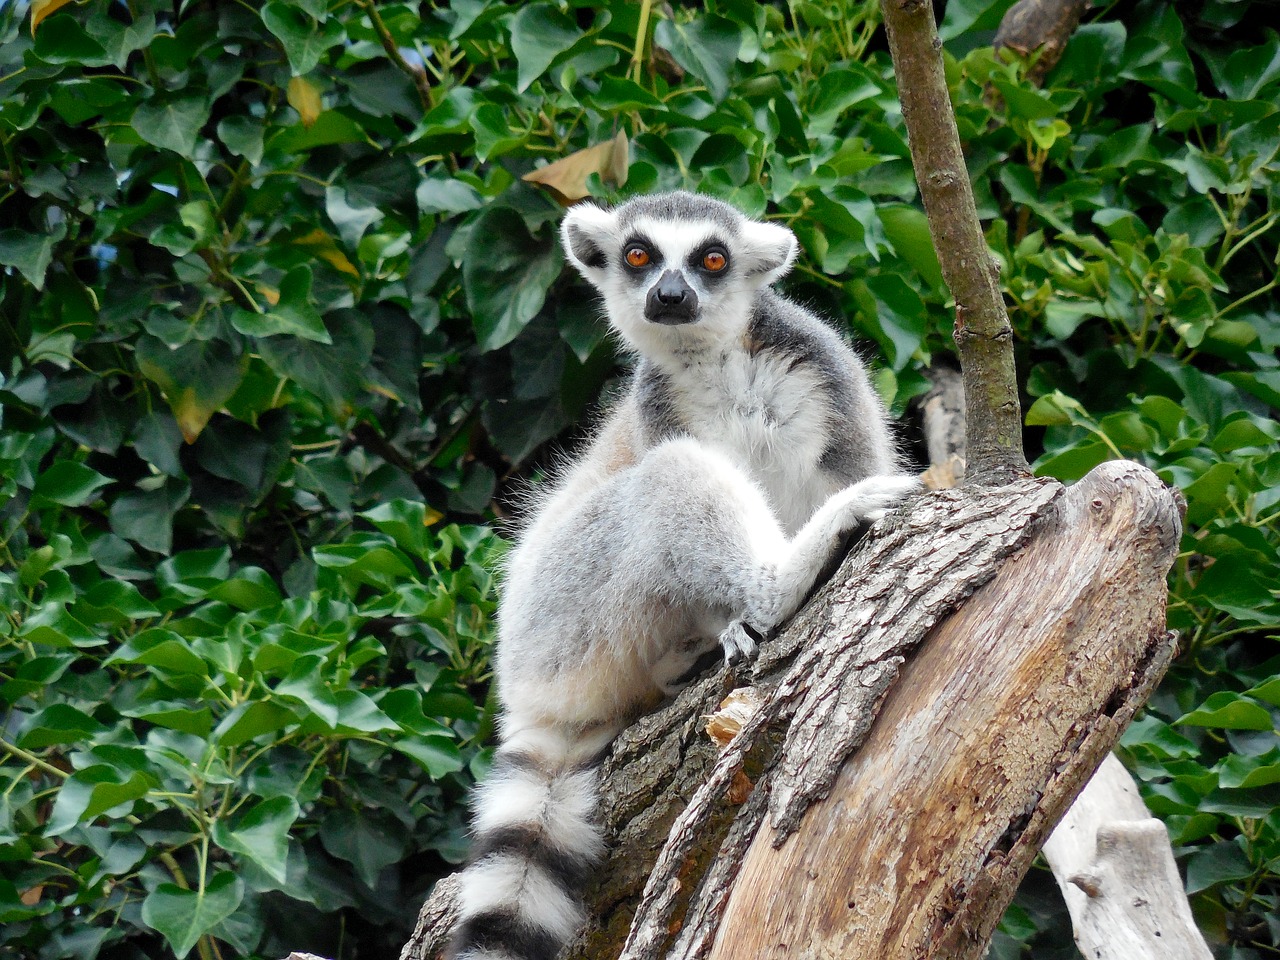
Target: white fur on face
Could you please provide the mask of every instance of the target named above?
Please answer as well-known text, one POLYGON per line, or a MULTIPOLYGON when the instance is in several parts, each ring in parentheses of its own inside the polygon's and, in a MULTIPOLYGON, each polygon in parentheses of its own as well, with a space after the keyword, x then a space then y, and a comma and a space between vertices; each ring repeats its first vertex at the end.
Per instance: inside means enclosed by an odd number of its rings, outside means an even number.
POLYGON ((646 275, 642 284, 620 267, 611 269, 600 288, 609 317, 615 328, 630 345, 644 355, 660 362, 669 356, 741 338, 749 320, 751 303, 760 285, 759 281, 745 274, 737 263, 734 240, 714 224, 704 222, 658 221, 643 217, 637 219, 625 242, 633 236, 642 238, 653 247, 658 265, 646 275), (698 320, 689 324, 667 325, 650 322, 644 315, 646 299, 650 288, 666 270, 679 271, 698 297, 698 320), (689 266, 689 258, 710 242, 720 243, 730 254, 726 276, 712 281, 689 266))

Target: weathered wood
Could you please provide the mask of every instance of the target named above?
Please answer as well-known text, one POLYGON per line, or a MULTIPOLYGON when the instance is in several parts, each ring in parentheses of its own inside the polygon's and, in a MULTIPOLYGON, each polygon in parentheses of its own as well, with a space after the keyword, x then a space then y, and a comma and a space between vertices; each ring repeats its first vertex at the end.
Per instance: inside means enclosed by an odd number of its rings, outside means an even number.
POLYGON ((1043 846, 1043 852, 1062 891, 1072 919, 1076 943, 1087 960, 1125 960, 1136 957, 1158 957, 1162 960, 1209 960, 1212 956, 1194 921, 1165 827, 1150 815, 1130 774, 1113 755, 1107 758, 1043 846))
POLYGON ((1174 499, 1153 474, 1131 463, 1110 463, 1097 469, 1059 501, 1056 518, 1039 528, 1032 543, 931 636, 894 686, 864 747, 844 768, 827 801, 808 810, 797 833, 781 844, 771 828, 758 831, 733 884, 710 958, 944 957, 950 960, 978 957, 1040 843, 1164 672, 1173 649, 1164 627, 1165 575, 1176 551, 1181 526, 1174 499))
POLYGON ((944 465, 954 457, 966 460, 967 453, 965 439, 966 424, 963 379, 959 372, 943 366, 928 369, 927 376, 932 385, 920 403, 923 431, 930 466, 944 465))
MULTIPOLYGON (((945 491, 922 498, 857 547, 836 577, 762 655, 755 684, 764 692, 760 712, 722 756, 701 728, 732 683, 721 669, 627 731, 615 745, 603 779, 604 821, 615 848, 589 901, 595 924, 569 957, 615 958, 635 916, 624 958, 639 960, 714 956, 771 956, 790 930, 805 930, 801 956, 976 956, 1043 837, 1161 675, 1172 649, 1163 631, 1164 575, 1179 538, 1175 500, 1149 472, 1132 464, 1111 463, 1073 487, 1051 521, 1038 522, 1059 488, 1031 481, 981 492, 945 491), (902 655, 999 566, 1001 572, 933 633, 918 658, 902 668, 902 655), (904 671, 863 751, 851 759, 894 672, 904 671), (744 770, 759 785, 740 809, 727 797, 744 770), (1034 543, 1001 567, 1001 559, 1033 535, 1034 543), (840 830, 862 824, 859 840, 840 840, 840 830), (775 850, 774 842, 799 826, 800 833, 775 850), (809 860, 840 869, 811 871, 809 860)), ((444 882, 433 896, 403 960, 431 958, 448 935, 451 888, 444 882)))

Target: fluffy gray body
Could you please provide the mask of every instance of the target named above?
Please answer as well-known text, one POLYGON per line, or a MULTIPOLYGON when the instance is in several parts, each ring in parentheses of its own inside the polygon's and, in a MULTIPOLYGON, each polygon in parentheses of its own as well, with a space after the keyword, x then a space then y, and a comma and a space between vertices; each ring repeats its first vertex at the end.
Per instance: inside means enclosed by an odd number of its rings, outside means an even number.
POLYGON ((503 709, 495 771, 477 793, 473 862, 462 875, 461 920, 449 956, 470 960, 551 960, 583 923, 579 892, 603 850, 594 815, 597 761, 615 735, 638 715, 674 691, 699 659, 719 645, 731 662, 755 655, 755 637, 767 634, 797 610, 847 535, 918 487, 915 479, 901 475, 881 405, 858 358, 834 330, 769 287, 789 269, 797 244, 788 229, 747 219, 724 203, 691 194, 675 193, 635 199, 612 211, 581 205, 568 213, 561 232, 568 257, 601 294, 611 325, 639 358, 629 389, 609 413, 584 455, 542 496, 508 560, 494 666, 503 709))

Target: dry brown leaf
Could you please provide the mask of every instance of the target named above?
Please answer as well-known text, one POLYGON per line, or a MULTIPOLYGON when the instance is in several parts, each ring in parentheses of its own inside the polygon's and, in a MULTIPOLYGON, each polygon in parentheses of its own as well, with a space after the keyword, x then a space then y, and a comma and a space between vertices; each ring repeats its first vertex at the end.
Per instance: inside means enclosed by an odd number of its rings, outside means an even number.
POLYGON ((328 263, 339 271, 358 278, 360 275, 358 270, 349 259, 337 246, 333 238, 320 228, 316 228, 303 236, 298 238, 292 242, 310 248, 316 256, 328 263))
POLYGON ((586 148, 524 175, 522 180, 547 188, 563 206, 567 206, 590 195, 586 185, 591 174, 599 174, 602 180, 621 187, 626 183, 629 164, 629 143, 625 133, 620 131, 613 140, 586 148))

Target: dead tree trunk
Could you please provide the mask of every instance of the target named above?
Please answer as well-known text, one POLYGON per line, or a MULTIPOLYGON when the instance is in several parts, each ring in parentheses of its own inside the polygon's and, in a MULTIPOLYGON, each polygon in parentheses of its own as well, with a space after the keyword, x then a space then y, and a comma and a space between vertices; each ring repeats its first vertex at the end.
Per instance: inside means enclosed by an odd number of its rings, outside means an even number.
POLYGON ((1165 827, 1149 813, 1130 774, 1114 756, 1107 758, 1042 848, 1069 908, 1079 951, 1090 960, 1122 960, 1133 957, 1159 957, 1165 960, 1211 960, 1211 954, 1193 918, 1165 827))
POLYGON ((1002 20, 994 41, 996 49, 1009 49, 1024 57, 1036 57, 1027 75, 1037 86, 1059 61, 1087 6, 1087 0, 1019 0, 1006 14, 1002 20))

